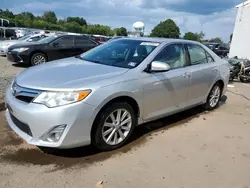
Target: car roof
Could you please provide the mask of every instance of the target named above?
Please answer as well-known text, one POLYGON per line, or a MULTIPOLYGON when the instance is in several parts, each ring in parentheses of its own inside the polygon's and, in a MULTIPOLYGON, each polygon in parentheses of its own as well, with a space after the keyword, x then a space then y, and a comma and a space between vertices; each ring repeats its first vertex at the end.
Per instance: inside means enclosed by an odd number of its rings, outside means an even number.
POLYGON ((146 41, 150 42, 165 43, 179 42, 180 43, 187 43, 200 44, 199 42, 191 41, 192 40, 178 39, 165 38, 149 37, 135 37, 137 38, 129 37, 123 37, 125 38, 120 38, 116 40, 131 40, 146 41))

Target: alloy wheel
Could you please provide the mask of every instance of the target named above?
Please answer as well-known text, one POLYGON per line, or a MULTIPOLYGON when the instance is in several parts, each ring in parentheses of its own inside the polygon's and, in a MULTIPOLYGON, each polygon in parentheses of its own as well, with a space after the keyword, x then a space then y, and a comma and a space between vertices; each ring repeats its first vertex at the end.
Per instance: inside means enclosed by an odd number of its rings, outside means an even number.
POLYGON ((35 66, 36 65, 37 65, 45 63, 46 61, 45 57, 41 55, 36 55, 38 56, 35 56, 33 61, 35 66))
POLYGON ((209 105, 213 108, 218 104, 220 97, 221 91, 220 87, 216 85, 212 90, 209 100, 209 105))
POLYGON ((120 143, 125 139, 126 139, 129 134, 131 130, 132 124, 132 118, 130 112, 125 109, 118 109, 114 111, 106 118, 102 130, 102 136, 104 141, 109 145, 116 145, 120 143))

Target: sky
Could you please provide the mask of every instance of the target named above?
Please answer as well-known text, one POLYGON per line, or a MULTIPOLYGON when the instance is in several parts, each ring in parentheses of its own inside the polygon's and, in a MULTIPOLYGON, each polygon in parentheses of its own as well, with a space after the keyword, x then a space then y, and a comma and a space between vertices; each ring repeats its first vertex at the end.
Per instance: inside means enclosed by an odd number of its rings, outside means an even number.
POLYGON ((31 12, 36 15, 40 15, 45 11, 53 11, 56 13, 58 18, 65 18, 68 16, 77 16, 85 18, 88 23, 108 25, 114 28, 123 26, 129 30, 132 30, 133 23, 137 21, 141 21, 145 23, 146 34, 149 34, 154 26, 167 19, 173 19, 180 28, 182 34, 189 31, 194 32, 198 32, 203 31, 205 34, 205 38, 221 37, 225 42, 229 41, 229 35, 233 32, 237 11, 236 5, 242 3, 244 0, 1 0, 0 8, 3 9, 8 9, 7 8, 15 13, 19 13, 25 11, 31 12))

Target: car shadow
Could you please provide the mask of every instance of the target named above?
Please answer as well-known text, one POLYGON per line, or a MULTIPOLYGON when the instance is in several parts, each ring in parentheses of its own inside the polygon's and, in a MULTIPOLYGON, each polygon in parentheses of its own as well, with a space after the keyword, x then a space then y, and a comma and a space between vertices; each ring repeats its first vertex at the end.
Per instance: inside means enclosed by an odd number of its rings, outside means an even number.
MULTIPOLYGON (((210 113, 204 109, 203 106, 198 106, 191 109, 172 115, 158 120, 143 124, 139 126, 135 129, 133 134, 131 138, 127 144, 121 148, 118 149, 107 153, 111 154, 122 153, 126 153, 138 145, 140 145, 146 142, 146 137, 151 136, 155 132, 159 132, 163 133, 166 130, 172 127, 178 126, 188 122, 195 118, 199 118, 200 116, 201 115, 205 113, 210 113)), ((79 158, 92 156, 100 153, 104 153, 106 152, 101 152, 92 146, 90 145, 91 146, 87 146, 71 149, 53 149, 49 148, 39 147, 43 152, 57 156, 69 158, 79 158)), ((227 99, 227 96, 223 96, 220 101, 220 105, 218 106, 221 106, 225 104, 227 99)))
POLYGON ((29 64, 15 63, 13 63, 12 66, 20 68, 29 68, 31 66, 29 64))

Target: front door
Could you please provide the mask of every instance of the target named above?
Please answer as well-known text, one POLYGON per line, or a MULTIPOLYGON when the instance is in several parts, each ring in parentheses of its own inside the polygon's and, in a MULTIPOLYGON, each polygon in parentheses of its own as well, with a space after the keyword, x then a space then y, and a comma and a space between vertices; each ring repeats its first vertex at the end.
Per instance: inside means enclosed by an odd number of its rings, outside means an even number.
POLYGON ((144 106, 143 119, 147 121, 153 119, 173 113, 187 106, 190 90, 191 75, 187 66, 187 57, 186 53, 182 44, 170 44, 163 49, 155 58, 154 61, 158 61, 166 63, 170 66, 170 70, 166 72, 155 73, 151 73, 148 77, 144 78, 144 84, 143 88, 144 94, 144 106))
POLYGON ((51 43, 48 51, 48 55, 50 58, 50 60, 62 59, 63 58, 74 56, 74 45, 73 36, 63 36, 51 43))

